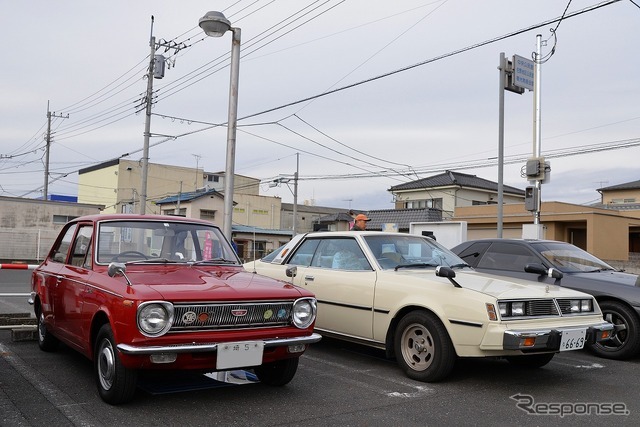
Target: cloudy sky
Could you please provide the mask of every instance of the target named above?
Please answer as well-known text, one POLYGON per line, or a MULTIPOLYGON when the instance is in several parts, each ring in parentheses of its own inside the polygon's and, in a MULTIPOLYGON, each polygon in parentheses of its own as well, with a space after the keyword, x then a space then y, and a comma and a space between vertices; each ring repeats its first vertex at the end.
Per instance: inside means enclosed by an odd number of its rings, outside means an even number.
MULTIPOLYGON (((452 169, 497 181, 499 75, 497 69, 501 52, 530 58, 536 50, 536 34, 542 35, 541 112, 541 151, 552 167, 551 181, 542 188, 542 199, 584 204, 599 200, 598 188, 640 179, 640 89, 638 47, 640 40, 640 1, 555 0, 437 0, 331 0, 123 1, 1 1, 0 30, 4 44, 0 80, 0 196, 39 197, 43 188, 47 105, 52 113, 49 194, 77 195, 77 170, 118 157, 138 161, 142 156, 145 114, 138 107, 145 92, 152 18, 155 41, 182 47, 178 50, 159 48, 171 64, 162 80, 154 80, 155 100, 151 122, 150 162, 224 171, 231 36, 207 38, 197 24, 207 10, 220 10, 242 33, 236 162, 236 173, 263 179, 262 194, 293 201, 290 187, 269 187, 267 181, 296 172, 296 156, 299 152, 299 203, 369 210, 393 208, 389 187, 452 169)), ((527 158, 533 155, 534 93, 505 93, 505 184, 524 189, 529 183, 520 175, 527 158)))

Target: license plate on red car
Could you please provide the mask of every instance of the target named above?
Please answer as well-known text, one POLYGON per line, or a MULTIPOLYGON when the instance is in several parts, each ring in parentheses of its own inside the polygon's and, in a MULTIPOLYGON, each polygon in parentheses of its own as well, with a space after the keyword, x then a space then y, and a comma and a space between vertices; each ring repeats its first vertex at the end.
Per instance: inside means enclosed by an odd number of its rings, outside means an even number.
POLYGON ((239 342, 222 343, 217 346, 217 361, 216 368, 220 370, 225 369, 255 366, 261 365, 262 361, 264 346, 264 341, 245 341, 239 342))
POLYGON ((586 339, 586 329, 583 328, 581 329, 563 330, 560 345, 560 351, 564 351, 575 350, 584 348, 585 343, 586 339))

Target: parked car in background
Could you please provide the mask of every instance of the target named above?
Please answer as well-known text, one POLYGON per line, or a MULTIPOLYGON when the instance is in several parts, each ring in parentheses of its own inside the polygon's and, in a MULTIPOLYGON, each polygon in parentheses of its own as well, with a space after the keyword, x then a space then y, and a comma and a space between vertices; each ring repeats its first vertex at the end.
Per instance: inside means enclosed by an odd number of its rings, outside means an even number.
POLYGON ((613 324, 616 330, 615 336, 609 340, 592 344, 588 346, 596 355, 613 359, 625 359, 638 355, 640 351, 640 276, 618 271, 603 261, 574 245, 565 242, 545 240, 484 239, 464 242, 451 249, 477 270, 498 275, 532 280, 552 285, 557 285, 589 293, 595 297, 604 315, 604 319, 613 324), (553 275, 553 270, 562 273, 553 275))
POLYGON ((407 376, 420 381, 435 381, 445 378, 452 370, 456 357, 502 357, 515 364, 538 368, 549 362, 557 352, 582 348, 586 342, 593 343, 608 338, 614 326, 603 320, 601 311, 592 296, 553 285, 545 286, 522 280, 502 278, 474 271, 460 258, 429 237, 397 233, 348 231, 344 232, 318 232, 298 235, 275 255, 270 255, 268 259, 245 263, 247 270, 279 279, 290 277, 291 282, 314 293, 318 301, 317 331, 325 335, 383 349, 389 357, 394 356, 407 376))
POLYGON ((77 218, 65 225, 45 260, 33 271, 31 299, 38 322, 38 344, 43 351, 54 351, 60 341, 93 360, 97 388, 102 399, 111 404, 124 403, 132 398, 136 387, 137 370, 200 370, 204 372, 252 368, 261 382, 277 386, 287 384, 295 376, 299 358, 310 344, 322 338, 313 331, 316 314, 316 300, 311 292, 287 283, 247 273, 229 243, 218 228, 209 222, 170 216, 136 215, 97 215, 77 218))

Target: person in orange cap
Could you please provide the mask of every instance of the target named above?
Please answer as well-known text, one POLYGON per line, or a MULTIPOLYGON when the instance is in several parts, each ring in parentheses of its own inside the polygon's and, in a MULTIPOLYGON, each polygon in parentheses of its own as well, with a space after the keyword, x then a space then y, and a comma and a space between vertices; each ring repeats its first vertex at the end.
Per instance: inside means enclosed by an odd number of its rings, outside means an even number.
POLYGON ((362 231, 366 230, 366 225, 369 220, 370 222, 370 220, 366 215, 362 214, 358 214, 355 218, 353 227, 350 229, 353 231, 362 231))

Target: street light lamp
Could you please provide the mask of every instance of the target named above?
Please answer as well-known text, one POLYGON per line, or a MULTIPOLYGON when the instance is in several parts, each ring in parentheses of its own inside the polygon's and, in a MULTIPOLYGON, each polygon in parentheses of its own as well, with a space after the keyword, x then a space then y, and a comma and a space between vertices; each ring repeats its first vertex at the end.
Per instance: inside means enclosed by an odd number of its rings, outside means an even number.
POLYGON ((237 117, 237 107, 241 32, 240 28, 231 27, 231 24, 221 12, 211 11, 205 14, 199 21, 199 25, 208 36, 217 37, 221 37, 226 31, 232 31, 231 67, 230 74, 229 106, 228 111, 227 134, 227 144, 225 176, 223 232, 230 242, 232 239, 232 223, 235 155, 237 117))

